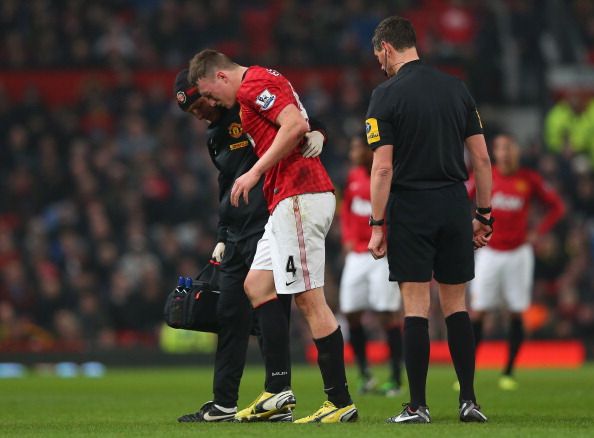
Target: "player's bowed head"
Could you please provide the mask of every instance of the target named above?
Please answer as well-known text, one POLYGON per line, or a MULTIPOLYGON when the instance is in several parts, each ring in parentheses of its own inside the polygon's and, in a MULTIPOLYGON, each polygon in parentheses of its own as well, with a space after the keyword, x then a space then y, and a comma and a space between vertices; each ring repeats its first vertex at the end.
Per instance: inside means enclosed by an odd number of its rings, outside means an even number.
POLYGON ((247 68, 232 61, 229 57, 222 53, 211 49, 205 49, 194 56, 190 61, 188 77, 189 82, 196 85, 203 96, 213 99, 220 105, 230 109, 236 103, 236 96, 241 84, 242 78, 247 68))

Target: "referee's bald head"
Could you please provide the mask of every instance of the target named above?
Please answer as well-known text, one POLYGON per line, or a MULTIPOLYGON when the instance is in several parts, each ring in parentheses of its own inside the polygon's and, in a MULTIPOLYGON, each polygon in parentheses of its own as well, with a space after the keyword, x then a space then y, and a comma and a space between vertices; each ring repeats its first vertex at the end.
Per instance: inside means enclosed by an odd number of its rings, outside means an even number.
POLYGON ((396 16, 392 16, 385 19, 376 27, 372 40, 373 47, 375 51, 380 51, 382 47, 381 42, 389 43, 395 49, 400 52, 416 46, 416 34, 413 26, 411 22, 403 17, 396 16))

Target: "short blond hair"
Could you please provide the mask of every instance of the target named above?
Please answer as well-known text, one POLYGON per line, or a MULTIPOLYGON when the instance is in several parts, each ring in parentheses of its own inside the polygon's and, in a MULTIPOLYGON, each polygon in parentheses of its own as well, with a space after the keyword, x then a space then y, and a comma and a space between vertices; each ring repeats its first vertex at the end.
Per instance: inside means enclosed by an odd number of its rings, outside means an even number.
POLYGON ((191 60, 189 65, 188 80, 191 84, 195 84, 200 79, 204 78, 213 74, 215 70, 222 69, 232 69, 239 66, 226 55, 213 49, 205 49, 196 54, 191 60))

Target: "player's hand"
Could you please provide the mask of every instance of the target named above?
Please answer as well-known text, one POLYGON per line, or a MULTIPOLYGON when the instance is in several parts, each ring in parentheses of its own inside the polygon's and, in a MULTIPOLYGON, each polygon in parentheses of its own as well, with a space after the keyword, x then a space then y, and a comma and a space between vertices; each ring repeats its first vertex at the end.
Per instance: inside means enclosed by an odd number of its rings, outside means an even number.
POLYGON ((481 248, 487 245, 492 236, 493 231, 493 227, 483 224, 476 219, 473 219, 472 223, 473 231, 473 244, 475 249, 481 248))
POLYGON ((375 260, 383 258, 386 254, 387 250, 387 245, 384 232, 383 227, 377 226, 372 226, 372 234, 368 245, 368 249, 375 260))
POLYGON ((302 148, 302 156, 305 158, 309 158, 318 157, 321 153, 323 148, 324 138, 323 134, 318 131, 313 131, 305 134, 305 143, 302 148))
POLYGON ((248 195, 250 190, 257 184, 259 180, 261 175, 256 172, 252 169, 239 177, 235 181, 231 191, 230 201, 232 206, 239 207, 239 200, 242 196, 245 204, 249 203, 248 195))
POLYGON ((220 263, 221 262, 224 255, 225 247, 225 243, 223 242, 218 242, 215 247, 212 253, 212 257, 215 261, 220 263))

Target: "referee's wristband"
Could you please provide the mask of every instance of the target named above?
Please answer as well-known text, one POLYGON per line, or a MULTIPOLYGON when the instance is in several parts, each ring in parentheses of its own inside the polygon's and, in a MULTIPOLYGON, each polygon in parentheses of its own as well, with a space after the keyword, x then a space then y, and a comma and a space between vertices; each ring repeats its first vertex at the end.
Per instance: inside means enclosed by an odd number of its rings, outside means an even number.
POLYGON ((477 220, 484 225, 493 227, 492 226, 495 220, 495 219, 492 215, 490 218, 486 218, 486 217, 482 215, 477 212, 477 214, 475 214, 475 219, 477 220))
POLYGON ((490 206, 488 207, 477 207, 476 210, 478 213, 482 215, 489 214, 492 212, 492 207, 490 206))
POLYGON ((385 222, 385 220, 383 219, 374 219, 373 216, 370 216, 369 219, 369 226, 383 226, 385 222))

